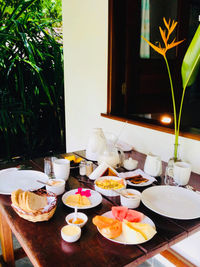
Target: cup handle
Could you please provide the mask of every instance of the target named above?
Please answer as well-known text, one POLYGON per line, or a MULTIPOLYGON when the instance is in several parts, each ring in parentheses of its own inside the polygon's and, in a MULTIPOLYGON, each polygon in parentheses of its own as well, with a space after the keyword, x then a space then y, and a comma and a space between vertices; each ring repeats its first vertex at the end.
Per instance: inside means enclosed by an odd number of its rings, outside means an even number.
POLYGON ((157 175, 161 176, 159 175, 161 175, 161 171, 162 165, 161 161, 157 159, 156 162, 157 160, 156 168, 157 166, 156 171, 157 175))
POLYGON ((171 179, 172 179, 174 175, 173 171, 173 167, 166 167, 165 174, 164 182, 166 185, 170 185, 171 183, 171 179))
POLYGON ((120 161, 119 165, 121 165, 118 167, 122 166, 123 163, 125 159, 125 155, 122 149, 121 149, 117 147, 118 152, 120 161))

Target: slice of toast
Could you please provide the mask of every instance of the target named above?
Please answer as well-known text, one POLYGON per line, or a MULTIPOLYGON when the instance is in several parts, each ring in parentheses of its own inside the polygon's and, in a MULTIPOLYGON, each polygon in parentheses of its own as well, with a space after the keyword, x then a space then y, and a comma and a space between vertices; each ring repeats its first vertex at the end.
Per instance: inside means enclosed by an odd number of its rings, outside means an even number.
POLYGON ((28 192, 27 196, 26 197, 26 204, 25 204, 27 209, 33 212, 43 209, 47 204, 47 197, 45 196, 41 196, 31 192, 28 192))
POLYGON ((22 192, 23 194, 23 190, 19 189, 14 191, 13 191, 11 195, 11 200, 14 205, 19 207, 19 196, 22 192))

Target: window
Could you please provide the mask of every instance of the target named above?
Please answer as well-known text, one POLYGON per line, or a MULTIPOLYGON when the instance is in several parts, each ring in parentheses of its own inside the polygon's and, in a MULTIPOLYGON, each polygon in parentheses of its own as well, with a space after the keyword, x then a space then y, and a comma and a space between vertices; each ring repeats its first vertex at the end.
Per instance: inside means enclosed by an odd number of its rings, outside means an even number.
MULTIPOLYGON (((169 80, 165 63, 162 56, 142 44, 141 39, 141 34, 147 36, 154 43, 160 40, 159 26, 162 25, 162 17, 171 18, 179 22, 178 23, 174 37, 178 40, 186 39, 186 41, 177 47, 169 51, 167 55, 172 73, 177 107, 182 93, 182 85, 180 71, 183 58, 189 44, 199 23, 198 19, 200 12, 200 5, 199 1, 191 0, 170 0, 165 1, 161 0, 109 0, 109 35, 108 90, 108 96, 107 115, 121 118, 121 119, 133 121, 138 124, 145 124, 150 127, 168 130, 173 128, 173 110, 169 80), (165 114, 170 118, 162 119, 165 114)), ((200 120, 197 115, 200 111, 200 90, 197 89, 200 82, 200 77, 192 88, 187 88, 182 118, 182 132, 200 133, 200 120)))

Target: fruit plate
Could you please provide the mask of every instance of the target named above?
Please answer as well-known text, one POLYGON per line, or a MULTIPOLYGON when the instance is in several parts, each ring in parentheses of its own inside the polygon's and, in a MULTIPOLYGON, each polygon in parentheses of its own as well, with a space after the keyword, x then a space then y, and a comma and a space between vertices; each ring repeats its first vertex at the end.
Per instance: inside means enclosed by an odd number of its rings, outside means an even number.
MULTIPOLYGON (((93 190, 87 188, 83 188, 83 191, 88 190, 90 190, 91 193, 91 197, 90 195, 89 199, 91 203, 91 205, 90 206, 78 207, 78 209, 87 209, 95 207, 101 203, 102 202, 102 198, 101 194, 100 194, 97 192, 93 190)), ((66 204, 66 200, 68 196, 73 195, 77 192, 78 189, 74 189, 72 190, 71 190, 65 193, 62 197, 62 202, 67 206, 71 208, 75 208, 76 207, 66 204)))
MULTIPOLYGON (((107 239, 113 242, 121 244, 130 245, 136 245, 144 243, 150 240, 151 238, 152 240, 152 236, 150 239, 146 240, 143 242, 137 243, 139 242, 134 242, 134 239, 133 242, 127 242, 123 233, 122 231, 121 235, 113 239, 108 238, 102 234, 99 228, 97 227, 98 230, 100 234, 104 236, 107 239)), ((155 225, 153 221, 148 217, 144 215, 144 216, 143 220, 139 223, 145 223, 149 224, 153 227, 155 228, 155 225)), ((101 215, 109 218, 111 218, 115 219, 113 215, 112 216, 112 211, 109 211, 101 215)))

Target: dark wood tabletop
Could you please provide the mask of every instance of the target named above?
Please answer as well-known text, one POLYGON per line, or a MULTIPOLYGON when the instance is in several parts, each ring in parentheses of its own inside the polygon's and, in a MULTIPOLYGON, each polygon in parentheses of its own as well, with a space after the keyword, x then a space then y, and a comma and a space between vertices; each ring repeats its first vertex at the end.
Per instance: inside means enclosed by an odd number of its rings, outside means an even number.
MULTIPOLYGON (((18 240, 22 247, 34 266, 48 267, 63 266, 111 266, 136 266, 151 257, 161 252, 195 232, 200 230, 200 218, 191 220, 177 220, 168 218, 157 214, 147 208, 141 203, 137 210, 142 212, 153 220, 156 226, 157 234, 150 240, 145 243, 138 245, 124 245, 115 243, 103 237, 92 223, 92 218, 96 215, 101 215, 105 212, 109 211, 113 205, 120 205, 119 197, 103 197, 102 203, 96 207, 89 209, 85 209, 84 212, 88 217, 88 221, 82 230, 81 238, 76 243, 68 243, 62 240, 60 232, 61 228, 66 225, 65 216, 74 210, 62 204, 61 196, 58 197, 58 205, 55 213, 49 221, 33 223, 20 218, 11 206, 11 201, 10 196, 4 195, 0 195, 0 221, 1 239, 4 259, 10 266, 14 266, 14 254, 12 252, 11 236, 10 232, 12 231, 18 240)), ((66 191, 80 187, 94 189, 94 182, 84 176, 80 176, 78 169, 71 169, 70 176, 66 184, 66 191)), ((36 170, 43 171, 43 158, 31 160, 22 163, 27 167, 36 170)), ((126 157, 131 156, 135 159, 139 160, 138 168, 143 169, 145 159, 145 155, 132 150, 131 154, 127 152, 126 157)), ((200 191, 200 175, 192 173, 190 184, 200 191)), ((136 188, 142 191, 151 186, 155 186, 158 184, 163 184, 163 175, 156 180, 158 181, 147 187, 136 188)), ((85 156, 84 152, 80 151, 75 153, 76 155, 85 156)), ((0 166, 3 168, 15 166, 15 164, 0 166)), ((167 164, 163 162, 163 172, 167 164)))

